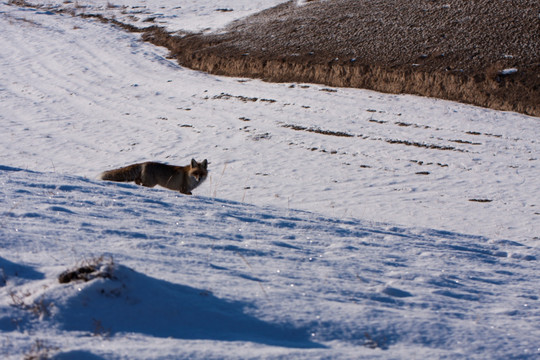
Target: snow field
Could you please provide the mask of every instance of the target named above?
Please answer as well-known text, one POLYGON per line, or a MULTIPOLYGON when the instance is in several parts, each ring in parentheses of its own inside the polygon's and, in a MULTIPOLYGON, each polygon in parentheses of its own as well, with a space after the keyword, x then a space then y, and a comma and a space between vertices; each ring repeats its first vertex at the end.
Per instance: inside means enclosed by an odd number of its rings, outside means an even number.
POLYGON ((9 63, 3 67, 6 132, 8 136, 2 144, 1 160, 5 165, 95 177, 104 170, 136 162, 152 160, 184 165, 192 158, 209 158, 211 174, 209 181, 197 190, 200 194, 257 204, 267 204, 322 212, 329 215, 459 231, 496 238, 538 243, 539 184, 536 180, 538 165, 537 119, 517 114, 499 112, 425 98, 389 95, 353 89, 329 89, 323 86, 303 84, 267 84, 253 80, 218 78, 180 68, 166 59, 164 51, 140 42, 138 36, 121 32, 113 27, 64 15, 57 16, 24 9, 6 16, 15 25, 7 28, 3 59, 9 63), (22 48, 17 45, 24 41, 28 46, 22 48))
POLYGON ((81 351, 106 358, 169 358, 181 344, 194 352, 188 357, 217 358, 222 354, 223 341, 229 358, 244 358, 246 346, 253 357, 287 355, 302 357, 391 357, 400 354, 435 356, 497 357, 534 356, 538 314, 536 284, 537 250, 511 241, 491 241, 485 238, 421 228, 408 229, 356 220, 340 220, 300 211, 265 208, 202 197, 184 197, 169 191, 144 188, 2 167, 2 201, 14 205, 4 216, 2 240, 11 252, 1 257, 5 281, 0 309, 0 325, 11 346, 4 349, 7 356, 29 348, 28 339, 17 334, 28 333, 62 352, 81 351), (112 261, 112 277, 58 284, 57 276, 65 270, 84 265, 103 255, 105 265, 112 261), (141 341, 153 350, 126 353, 132 341, 141 341), (103 338, 99 347, 95 347, 95 336, 103 338), (73 344, 59 340, 75 337, 73 344), (244 344, 232 348, 230 341, 244 344))
POLYGON ((1 218, 0 223, 0 356, 14 359, 39 353, 58 359, 243 358, 319 358, 537 358, 539 350, 538 273, 539 244, 538 119, 431 99, 304 84, 269 84, 254 80, 215 77, 181 68, 167 59, 166 51, 141 42, 138 36, 95 21, 0 3, 1 42, 0 51, 0 120, 4 126, 0 149, 1 218), (128 184, 108 183, 95 179, 101 171, 141 161, 153 160, 185 165, 192 158, 210 160, 210 177, 190 198, 164 189, 147 189, 128 184), (60 284, 57 275, 101 258, 112 277, 60 284))

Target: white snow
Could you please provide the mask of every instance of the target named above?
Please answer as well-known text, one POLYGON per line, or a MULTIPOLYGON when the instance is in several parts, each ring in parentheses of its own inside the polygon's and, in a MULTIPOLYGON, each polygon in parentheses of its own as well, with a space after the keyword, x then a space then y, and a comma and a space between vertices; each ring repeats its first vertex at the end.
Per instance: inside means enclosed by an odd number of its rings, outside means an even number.
MULTIPOLYGON (((139 41, 139 36, 96 21, 2 3, 0 7, 0 120, 3 126, 0 156, 0 357, 13 360, 38 354, 57 359, 353 358, 420 358, 537 359, 540 353, 539 269, 540 243, 539 119, 439 100, 309 84, 270 84, 255 80, 217 77, 179 67, 166 57, 167 51, 139 41), (184 165, 192 158, 209 160, 210 178, 189 197, 164 189, 100 181, 96 177, 102 171, 140 161, 152 160, 184 165), (102 274, 89 281, 58 282, 59 274, 95 263, 102 274)), ((253 13, 271 2, 219 1, 142 2, 149 15, 162 13, 167 22, 176 5, 184 10, 182 22, 169 21, 180 30, 218 29, 244 8, 253 13), (234 8, 234 12, 211 11, 219 26, 204 25, 212 8, 234 8)))
POLYGON ((273 7, 287 1, 279 0, 110 0, 106 1, 102 0, 28 0, 28 3, 42 6, 77 14, 97 14, 142 28, 154 25, 161 26, 172 32, 212 32, 221 29, 233 21, 251 15, 267 8, 273 7))
POLYGON ((499 72, 500 75, 510 75, 514 74, 518 72, 518 69, 516 68, 506 68, 508 69, 504 69, 499 72))

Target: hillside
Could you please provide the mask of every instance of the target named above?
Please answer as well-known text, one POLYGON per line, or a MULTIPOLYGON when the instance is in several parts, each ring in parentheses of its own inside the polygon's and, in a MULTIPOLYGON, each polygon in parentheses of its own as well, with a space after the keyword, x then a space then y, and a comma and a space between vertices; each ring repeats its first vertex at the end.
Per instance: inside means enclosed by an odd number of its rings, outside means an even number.
POLYGON ((304 83, 271 83, 245 78, 220 77, 179 66, 166 49, 142 41, 142 35, 92 16, 74 16, 66 8, 113 15, 136 24, 155 16, 154 22, 209 33, 218 29, 204 29, 210 18, 221 24, 235 20, 235 12, 254 15, 271 2, 253 0, 215 1, 126 0, 122 7, 95 1, 33 7, 16 2, 0 3, 0 121, 3 125, 0 152, 0 359, 194 359, 295 358, 386 359, 390 358, 537 359, 540 334, 538 294, 540 246, 539 118, 429 98, 304 83), (166 189, 100 181, 101 171, 150 160, 185 166, 192 158, 209 160, 210 177, 188 197, 166 189), (235 11, 216 11, 225 6, 235 11))
POLYGON ((171 192, 18 169, 1 166, 0 175, 2 204, 11 204, 2 214, 0 262, 0 333, 2 337, 2 358, 9 359, 36 356, 58 359, 177 359, 304 358, 392 358, 396 357, 526 359, 536 358, 540 315, 538 311, 538 250, 510 241, 498 241, 456 233, 324 217, 313 213, 250 205, 201 197, 185 197, 171 192))
POLYGON ((455 0, 443 2, 422 0, 374 1, 343 0, 281 1, 256 1, 186 2, 174 7, 166 0, 131 2, 120 0, 105 5, 91 0, 74 2, 54 0, 44 1, 10 0, 15 3, 86 17, 97 17, 103 21, 115 23, 130 31, 143 32, 145 40, 170 49, 171 55, 183 66, 219 75, 257 78, 275 82, 302 82, 368 89, 396 94, 405 93, 451 100, 499 110, 514 111, 540 117, 540 21, 537 0, 514 0, 510 6, 506 0, 485 0, 477 1, 455 0))

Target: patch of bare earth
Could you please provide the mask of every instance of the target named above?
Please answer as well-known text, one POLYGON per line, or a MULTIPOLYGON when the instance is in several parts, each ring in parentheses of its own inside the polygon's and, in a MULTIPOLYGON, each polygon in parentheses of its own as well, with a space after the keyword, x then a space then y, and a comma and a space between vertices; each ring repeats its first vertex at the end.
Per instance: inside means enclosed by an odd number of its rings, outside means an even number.
POLYGON ((253 77, 276 82, 305 82, 325 84, 331 86, 364 88, 391 93, 408 93, 457 101, 502 110, 511 110, 540 117, 540 6, 537 0, 445 0, 330 0, 308 2, 303 6, 297 6, 294 0, 236 22, 219 34, 197 34, 174 36, 159 28, 145 32, 144 39, 168 48, 181 65, 219 75, 253 77))

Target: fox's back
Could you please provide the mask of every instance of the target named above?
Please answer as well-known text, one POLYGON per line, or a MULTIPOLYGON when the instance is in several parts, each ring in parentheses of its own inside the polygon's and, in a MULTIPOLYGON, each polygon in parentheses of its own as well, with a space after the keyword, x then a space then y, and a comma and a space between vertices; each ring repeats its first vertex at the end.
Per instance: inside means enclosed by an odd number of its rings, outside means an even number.
POLYGON ((167 176, 175 176, 184 172, 185 172, 184 166, 178 166, 172 165, 156 162, 146 162, 141 164, 143 167, 143 171, 147 174, 153 174, 160 177, 167 176))
POLYGON ((206 159, 200 163, 193 159, 188 166, 178 166, 155 162, 147 162, 134 164, 117 169, 104 172, 101 176, 102 180, 121 181, 133 181, 137 184, 149 187, 153 187, 157 185, 186 194, 191 194, 191 191, 203 182, 206 178, 208 173, 207 166, 208 163, 206 159))

